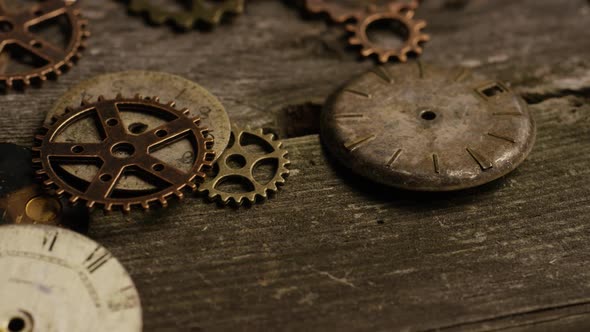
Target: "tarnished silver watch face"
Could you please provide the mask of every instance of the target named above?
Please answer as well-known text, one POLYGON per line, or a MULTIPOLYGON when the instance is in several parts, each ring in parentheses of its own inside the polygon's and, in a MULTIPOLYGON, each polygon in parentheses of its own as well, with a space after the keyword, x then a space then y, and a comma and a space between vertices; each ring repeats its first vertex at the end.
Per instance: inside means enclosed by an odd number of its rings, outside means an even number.
POLYGON ((131 279, 120 263, 104 248, 95 242, 71 231, 55 227, 31 225, 0 226, 0 332, 52 332, 75 331, 101 332, 105 331, 118 332, 136 332, 142 330, 142 313, 138 293, 131 279))
MULTIPOLYGON (((215 139, 213 148, 216 158, 222 154, 230 140, 231 130, 230 120, 223 106, 216 97, 196 83, 175 75, 160 72, 142 71, 128 71, 98 76, 81 83, 70 90, 57 101, 45 120, 46 125, 51 124, 53 118, 63 115, 67 107, 78 107, 83 100, 94 101, 100 96, 113 99, 118 93, 129 98, 139 94, 145 97, 159 97, 162 102, 174 101, 178 109, 188 108, 190 117, 198 116, 201 120, 200 126, 209 129, 209 135, 215 139)), ((159 150, 153 155, 167 164, 179 170, 188 171, 194 160, 193 143, 186 139, 178 141, 159 150)), ((100 135, 92 118, 88 118, 56 137, 55 142, 95 142, 100 141, 100 135)), ((162 125, 164 119, 138 112, 127 111, 120 114, 127 132, 134 134, 141 134, 162 125)), ((154 190, 154 185, 135 176, 123 176, 117 184, 117 190, 138 190, 145 191, 154 190)), ((98 171, 95 167, 84 164, 63 165, 64 170, 70 174, 85 181, 92 181, 98 171)))
POLYGON ((328 101, 322 115, 322 140, 337 160, 355 172, 374 181, 399 188, 422 191, 447 191, 469 188, 489 182, 507 174, 523 162, 531 150, 535 139, 535 125, 525 102, 502 83, 482 76, 463 68, 439 68, 418 63, 402 65, 390 65, 378 67, 349 82, 328 101))

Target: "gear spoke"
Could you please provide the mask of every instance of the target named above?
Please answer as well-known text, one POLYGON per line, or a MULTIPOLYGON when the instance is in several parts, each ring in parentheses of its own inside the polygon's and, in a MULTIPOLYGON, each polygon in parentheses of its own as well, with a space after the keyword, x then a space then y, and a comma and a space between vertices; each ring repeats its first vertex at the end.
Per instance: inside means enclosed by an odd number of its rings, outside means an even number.
POLYGON ((63 1, 55 0, 49 0, 40 3, 26 12, 22 13, 20 19, 25 28, 28 28, 32 26, 54 18, 61 15, 65 14, 67 10, 67 6, 63 1))
POLYGON ((104 103, 100 102, 95 104, 95 108, 100 120, 101 128, 104 132, 108 139, 115 141, 119 140, 123 140, 128 135, 124 128, 120 114, 118 109, 116 103, 106 102, 104 103))
POLYGON ((170 184, 173 184, 186 182, 187 178, 187 174, 182 172, 176 168, 169 166, 158 159, 147 154, 137 165, 145 171, 153 175, 170 184))
POLYGON ((186 118, 178 118, 154 129, 147 133, 143 133, 141 137, 147 138, 148 144, 148 148, 152 149, 155 148, 159 148, 170 143, 176 139, 180 136, 191 130, 190 125, 186 118))
POLYGON ((104 145, 99 143, 61 143, 51 142, 47 147, 47 155, 52 158, 73 159, 78 159, 101 158, 102 154, 104 150, 104 145))
POLYGON ((284 157, 284 151, 279 150, 275 150, 275 151, 260 156, 253 160, 252 164, 255 165, 265 160, 271 159, 275 160, 279 160, 284 157))
POLYGON ((89 185, 84 194, 99 199, 105 199, 109 197, 122 174, 125 168, 125 165, 121 163, 117 163, 115 166, 114 163, 107 163, 109 164, 104 164, 89 185))
POLYGON ((58 62, 66 57, 66 52, 62 49, 43 39, 29 32, 22 35, 22 38, 19 38, 18 43, 20 45, 31 53, 45 60, 50 63, 54 63, 58 62))

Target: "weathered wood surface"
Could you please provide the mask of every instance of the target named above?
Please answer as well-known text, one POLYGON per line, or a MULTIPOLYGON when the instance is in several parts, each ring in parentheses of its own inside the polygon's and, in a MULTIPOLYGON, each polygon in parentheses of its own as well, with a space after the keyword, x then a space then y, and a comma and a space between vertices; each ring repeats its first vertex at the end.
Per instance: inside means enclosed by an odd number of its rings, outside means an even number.
MULTIPOLYGON (((317 135, 287 139, 293 171, 284 189, 273 200, 249 209, 220 208, 193 197, 168 209, 128 215, 95 216, 89 235, 109 248, 129 270, 142 295, 146 331, 251 330, 379 330, 423 331, 427 330, 588 331, 590 327, 590 6, 587 0, 473 0, 458 8, 436 0, 427 0, 417 16, 429 20, 432 39, 422 60, 442 65, 463 64, 510 82, 530 103, 538 125, 538 142, 530 158, 510 176, 480 188, 451 194, 416 194, 388 189, 365 182, 328 160, 317 135)), ((138 17, 128 17, 121 2, 88 0, 82 3, 94 33, 85 57, 73 71, 43 88, 0 96, 2 117, 1 141, 29 145, 46 112, 61 93, 83 79, 106 72, 134 69, 165 70, 197 81, 221 98, 233 121, 254 126, 276 127, 286 107, 324 99, 340 83, 374 65, 369 61, 358 62, 355 51, 344 49, 342 27, 303 17, 291 4, 268 0, 250 1, 245 15, 212 32, 174 33, 171 29, 146 26, 138 17)))

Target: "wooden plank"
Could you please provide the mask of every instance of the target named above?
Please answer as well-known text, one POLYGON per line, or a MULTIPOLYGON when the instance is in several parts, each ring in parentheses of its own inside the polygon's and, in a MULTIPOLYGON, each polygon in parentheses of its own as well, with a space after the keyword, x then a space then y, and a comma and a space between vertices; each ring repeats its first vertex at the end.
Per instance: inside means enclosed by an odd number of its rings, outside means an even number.
MULTIPOLYGON (((588 268, 590 195, 590 128, 588 87, 590 30, 586 28, 590 12, 587 1, 513 0, 472 0, 465 8, 454 9, 436 0, 426 2, 417 16, 428 19, 433 37, 422 60, 444 65, 462 64, 511 82, 531 103, 539 129, 538 142, 529 160, 508 177, 477 189, 448 194, 419 194, 387 189, 360 179, 328 159, 317 135, 287 139, 293 171, 284 189, 272 201, 246 209, 220 208, 194 196, 168 209, 127 215, 95 216, 89 235, 109 248, 127 266, 142 295, 146 330, 404 330, 556 330, 586 331, 590 326, 590 272, 588 268)), ((41 89, 1 96, 2 128, 0 141, 30 145, 34 129, 41 124, 46 112, 59 95, 79 81, 101 73, 131 69, 164 70, 196 80, 221 98, 233 121, 288 132, 288 121, 281 121, 284 111, 310 101, 316 105, 347 79, 372 67, 371 61, 358 62, 354 52, 343 47, 341 26, 326 25, 322 20, 303 18, 294 7, 277 1, 263 0, 250 2, 246 14, 212 32, 176 34, 169 29, 146 26, 139 18, 128 18, 122 3, 86 1, 82 4, 95 32, 85 58, 68 74, 41 89)))

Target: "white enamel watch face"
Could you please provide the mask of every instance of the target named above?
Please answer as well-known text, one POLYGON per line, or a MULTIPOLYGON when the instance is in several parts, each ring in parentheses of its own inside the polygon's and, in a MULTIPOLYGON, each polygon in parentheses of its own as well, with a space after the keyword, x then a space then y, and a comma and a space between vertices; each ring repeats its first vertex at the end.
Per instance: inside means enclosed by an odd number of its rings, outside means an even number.
POLYGON ((0 332, 77 332, 81 331, 90 332, 133 332, 142 330, 142 315, 139 296, 131 279, 121 264, 104 248, 95 242, 74 232, 56 227, 33 225, 9 225, 0 227, 0 332))

